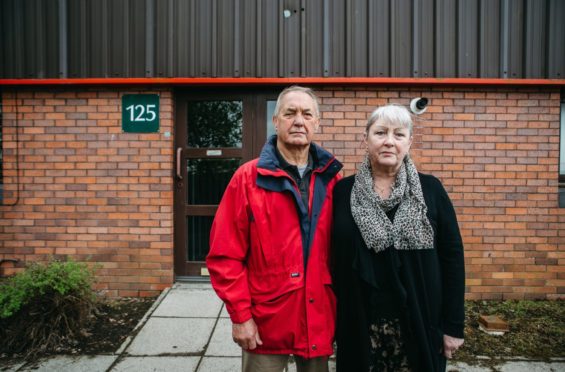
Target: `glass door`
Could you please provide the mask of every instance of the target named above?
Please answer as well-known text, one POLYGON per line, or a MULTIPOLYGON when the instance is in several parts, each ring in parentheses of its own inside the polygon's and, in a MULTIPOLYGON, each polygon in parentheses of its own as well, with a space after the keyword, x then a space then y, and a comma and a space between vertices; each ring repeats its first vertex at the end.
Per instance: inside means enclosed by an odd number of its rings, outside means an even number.
POLYGON ((177 106, 175 142, 176 146, 175 203, 175 276, 207 276, 208 272, 205 266, 205 258, 209 250, 209 235, 214 216, 224 191, 234 172, 242 163, 257 157, 268 135, 273 132, 270 118, 266 119, 273 111, 277 92, 254 91, 206 90, 178 93, 176 101, 177 106))

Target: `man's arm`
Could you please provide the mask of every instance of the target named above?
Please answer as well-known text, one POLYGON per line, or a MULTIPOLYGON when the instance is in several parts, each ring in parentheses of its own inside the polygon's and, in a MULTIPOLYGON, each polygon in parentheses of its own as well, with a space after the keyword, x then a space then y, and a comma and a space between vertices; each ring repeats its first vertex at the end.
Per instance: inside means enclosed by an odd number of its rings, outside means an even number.
POLYGON ((209 271, 212 284, 217 294, 224 302, 233 323, 240 324, 251 319, 251 302, 247 278, 246 257, 249 249, 248 234, 249 229, 248 202, 244 181, 245 173, 240 168, 234 175, 226 189, 215 216, 210 235, 210 251, 206 259, 207 266, 209 271))

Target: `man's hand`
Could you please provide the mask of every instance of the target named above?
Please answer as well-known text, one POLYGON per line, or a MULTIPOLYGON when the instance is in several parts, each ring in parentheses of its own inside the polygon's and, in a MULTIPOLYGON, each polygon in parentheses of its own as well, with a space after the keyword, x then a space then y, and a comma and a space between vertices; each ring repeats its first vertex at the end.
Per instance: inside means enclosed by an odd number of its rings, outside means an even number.
POLYGON ((457 338, 449 336, 444 334, 443 339, 443 351, 444 355, 447 359, 451 359, 455 351, 464 343, 464 339, 457 338))
POLYGON ((255 349, 259 345, 263 345, 262 341, 259 335, 257 326, 252 318, 247 321, 243 323, 239 324, 232 324, 232 335, 233 341, 237 343, 241 347, 245 350, 251 350, 255 349))

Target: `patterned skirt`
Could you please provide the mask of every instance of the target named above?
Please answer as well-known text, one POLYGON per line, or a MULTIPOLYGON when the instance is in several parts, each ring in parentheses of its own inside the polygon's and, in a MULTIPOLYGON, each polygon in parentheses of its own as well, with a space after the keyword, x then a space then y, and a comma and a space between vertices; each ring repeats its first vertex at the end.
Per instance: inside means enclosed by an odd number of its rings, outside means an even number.
POLYGON ((401 332, 400 323, 398 319, 380 319, 375 323, 371 324, 369 332, 371 345, 370 352, 371 364, 370 362, 369 372, 411 372, 401 332))

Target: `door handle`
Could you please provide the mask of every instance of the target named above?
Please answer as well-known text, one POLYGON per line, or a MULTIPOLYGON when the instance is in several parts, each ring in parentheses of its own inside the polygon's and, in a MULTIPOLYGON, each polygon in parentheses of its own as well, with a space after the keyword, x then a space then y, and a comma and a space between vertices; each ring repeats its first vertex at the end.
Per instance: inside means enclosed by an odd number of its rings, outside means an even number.
POLYGON ((183 178, 181 174, 181 163, 182 147, 178 147, 176 151, 176 175, 178 179, 182 180, 183 178))

